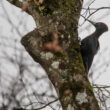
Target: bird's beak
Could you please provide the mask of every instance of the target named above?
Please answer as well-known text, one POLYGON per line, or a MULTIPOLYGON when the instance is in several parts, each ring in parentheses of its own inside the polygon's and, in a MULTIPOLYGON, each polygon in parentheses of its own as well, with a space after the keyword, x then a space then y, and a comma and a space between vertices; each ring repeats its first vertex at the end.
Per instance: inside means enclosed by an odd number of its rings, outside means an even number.
POLYGON ((93 25, 95 26, 96 23, 90 20, 86 20, 89 22, 93 25))
POLYGON ((87 19, 82 15, 81 14, 82 17, 93 25, 95 26, 96 23, 88 19, 87 19))

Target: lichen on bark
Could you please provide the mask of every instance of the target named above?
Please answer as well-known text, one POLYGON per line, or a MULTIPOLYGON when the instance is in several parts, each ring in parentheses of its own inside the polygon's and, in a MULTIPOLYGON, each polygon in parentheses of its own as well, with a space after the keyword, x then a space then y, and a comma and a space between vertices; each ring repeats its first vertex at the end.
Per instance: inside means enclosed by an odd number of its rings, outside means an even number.
POLYGON ((53 84, 57 92, 63 108, 65 110, 81 110, 82 107, 86 110, 99 110, 99 107, 95 97, 94 96, 92 89, 90 89, 90 84, 88 80, 87 75, 84 68, 80 52, 80 47, 78 37, 78 30, 77 32, 78 25, 78 21, 80 16, 81 6, 82 8, 81 0, 45 0, 38 4, 33 1, 35 0, 32 0, 28 1, 30 7, 28 7, 27 11, 34 19, 37 26, 37 29, 34 30, 23 37, 21 41, 22 44, 35 61, 41 64, 41 65, 46 71, 49 78, 53 84), (62 51, 58 53, 53 53, 45 51, 44 47, 44 43, 53 41, 52 40, 52 35, 53 31, 57 33, 60 39, 60 45, 62 49, 62 51), (76 99, 77 94, 80 93, 84 93, 82 92, 86 92, 87 96, 87 100, 79 104, 77 100, 76 99), (41 9, 39 8, 44 7, 41 9))

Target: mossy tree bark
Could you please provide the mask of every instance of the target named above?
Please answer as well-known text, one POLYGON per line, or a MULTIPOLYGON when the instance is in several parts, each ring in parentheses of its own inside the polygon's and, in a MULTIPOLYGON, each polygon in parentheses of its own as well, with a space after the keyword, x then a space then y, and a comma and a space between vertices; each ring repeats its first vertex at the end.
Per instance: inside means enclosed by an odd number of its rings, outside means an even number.
MULTIPOLYGON (((96 99, 93 93, 91 86, 89 82, 83 65, 81 56, 80 51, 80 47, 78 39, 78 31, 77 31, 79 16, 80 18, 80 13, 82 5, 83 0, 25 0, 25 1, 28 5, 27 9, 25 10, 28 14, 32 15, 36 23, 37 28, 23 37, 21 41, 22 45, 24 46, 26 50, 31 56, 34 60, 36 62, 40 63, 47 73, 49 78, 54 86, 58 94, 59 99, 61 102, 63 110, 99 110, 99 107, 96 99), (62 49, 62 51, 58 53, 54 52, 45 51, 44 48, 44 43, 49 42, 53 39, 52 38, 51 34, 54 33, 55 31, 58 35, 60 39, 60 45, 62 49)), ((18 0, 6 0, 18 7, 22 7, 23 3, 18 0)))

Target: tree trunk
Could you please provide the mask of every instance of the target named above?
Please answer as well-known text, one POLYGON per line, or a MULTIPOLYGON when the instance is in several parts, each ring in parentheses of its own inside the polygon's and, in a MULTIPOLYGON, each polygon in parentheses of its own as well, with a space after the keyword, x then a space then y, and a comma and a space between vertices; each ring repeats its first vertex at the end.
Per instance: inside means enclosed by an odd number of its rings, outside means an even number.
MULTIPOLYGON (((62 105, 63 110, 100 110, 96 99, 93 93, 92 87, 91 86, 89 82, 82 62, 82 58, 80 52, 80 47, 78 39, 78 32, 77 30, 78 26, 78 22, 82 5, 82 0, 42 0, 36 1, 38 0, 27 0, 27 4, 29 5, 25 11, 31 15, 32 15, 36 23, 37 27, 38 28, 34 30, 23 37, 21 41, 22 44, 34 60, 34 61, 39 63, 44 68, 47 73, 49 78, 54 86, 57 92, 60 101, 62 105), (59 44, 61 48, 61 52, 54 52, 45 50, 45 43, 50 42, 53 40, 52 35, 53 33, 57 33, 59 40, 59 44)), ((23 5, 17 5, 17 2, 11 2, 15 0, 7 0, 11 3, 19 7, 23 5)))

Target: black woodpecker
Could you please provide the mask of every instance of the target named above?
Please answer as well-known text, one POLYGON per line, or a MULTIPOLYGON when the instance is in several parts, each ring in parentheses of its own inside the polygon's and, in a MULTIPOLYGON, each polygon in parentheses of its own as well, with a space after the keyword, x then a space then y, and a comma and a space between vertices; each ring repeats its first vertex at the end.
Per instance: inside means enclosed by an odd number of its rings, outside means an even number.
POLYGON ((101 22, 95 23, 91 21, 89 21, 90 23, 94 25, 96 29, 95 28, 95 32, 85 38, 81 41, 81 47, 80 45, 81 49, 81 53, 84 65, 87 73, 88 73, 89 70, 93 61, 93 59, 95 55, 98 51, 99 47, 99 40, 98 40, 101 35, 105 32, 108 31, 108 26, 104 23, 101 22))

